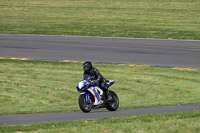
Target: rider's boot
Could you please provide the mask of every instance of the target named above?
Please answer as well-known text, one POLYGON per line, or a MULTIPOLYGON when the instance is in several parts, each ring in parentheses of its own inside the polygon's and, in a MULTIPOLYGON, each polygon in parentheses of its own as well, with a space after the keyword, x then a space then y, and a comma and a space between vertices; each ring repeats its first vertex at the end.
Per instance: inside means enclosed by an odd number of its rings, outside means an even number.
POLYGON ((108 90, 106 90, 105 93, 105 99, 108 101, 112 100, 112 98, 108 90))

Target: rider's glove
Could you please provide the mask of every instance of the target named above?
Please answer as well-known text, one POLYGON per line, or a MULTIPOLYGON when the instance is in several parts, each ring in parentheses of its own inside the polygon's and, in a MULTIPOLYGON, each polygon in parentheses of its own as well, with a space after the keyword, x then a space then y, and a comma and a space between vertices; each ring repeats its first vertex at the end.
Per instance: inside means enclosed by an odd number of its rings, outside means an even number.
POLYGON ((94 81, 97 85, 99 81, 98 80, 94 80, 94 81))

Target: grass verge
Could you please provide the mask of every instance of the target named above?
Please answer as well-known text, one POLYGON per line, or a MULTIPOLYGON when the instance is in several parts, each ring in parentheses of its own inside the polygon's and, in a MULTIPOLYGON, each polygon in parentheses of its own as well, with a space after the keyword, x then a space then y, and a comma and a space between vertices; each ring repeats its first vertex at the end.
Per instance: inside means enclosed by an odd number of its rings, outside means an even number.
MULTIPOLYGON (((37 61, 4 60, 0 60, 0 100, 0 114, 17 114, 26 113, 49 112, 76 111, 80 111, 77 103, 79 95, 75 87, 82 76, 83 71, 81 63, 37 61)), ((147 107, 150 107, 179 105, 200 104, 200 82, 199 71, 193 71, 175 70, 167 68, 146 67, 114 65, 98 64, 94 64, 104 76, 105 78, 115 80, 116 82, 110 89, 115 91, 118 94, 120 102, 120 109, 147 107)))
POLYGON ((169 38, 178 39, 191 39, 200 40, 200 1, 198 0, 126 0, 100 0, 102 1, 94 0, 41 0, 0 0, 0 33, 17 34, 37 34, 60 35, 69 35, 92 36, 132 37, 143 38, 161 38, 165 39, 169 38))
POLYGON ((200 131, 200 111, 194 111, 192 112, 171 113, 163 114, 144 115, 138 116, 123 117, 117 118, 110 118, 95 120, 80 121, 68 122, 60 122, 56 123, 40 124, 27 125, 13 126, 6 126, 0 127, 0 132, 2 133, 7 132, 11 133, 12 132, 27 132, 42 133, 40 132, 51 133, 59 132, 66 133, 70 133, 74 132, 79 133, 87 132, 104 133, 128 133, 132 132, 137 133, 172 133, 199 133, 200 131))

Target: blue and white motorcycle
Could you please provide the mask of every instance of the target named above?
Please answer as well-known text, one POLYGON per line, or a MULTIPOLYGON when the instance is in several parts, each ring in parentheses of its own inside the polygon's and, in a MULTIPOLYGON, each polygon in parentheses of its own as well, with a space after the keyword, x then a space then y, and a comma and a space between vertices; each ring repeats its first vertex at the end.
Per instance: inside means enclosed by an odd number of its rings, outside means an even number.
MULTIPOLYGON (((103 108, 107 108, 110 111, 115 111, 118 109, 119 105, 119 101, 118 97, 114 91, 108 90, 111 97, 111 100, 106 100, 103 91, 95 82, 91 80, 92 78, 87 75, 83 75, 83 77, 79 82, 77 86, 76 85, 77 90, 79 93, 80 94, 78 102, 79 102, 79 106, 82 111, 86 113, 91 111, 93 109, 103 108)), ((108 82, 107 80, 106 87, 109 88, 113 83, 114 85, 114 81, 113 80, 109 80, 108 82)))

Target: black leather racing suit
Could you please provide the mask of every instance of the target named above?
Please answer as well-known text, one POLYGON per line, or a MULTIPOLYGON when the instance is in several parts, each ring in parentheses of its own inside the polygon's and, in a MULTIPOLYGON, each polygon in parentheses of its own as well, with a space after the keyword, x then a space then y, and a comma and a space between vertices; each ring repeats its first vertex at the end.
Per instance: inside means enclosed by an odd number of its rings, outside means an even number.
POLYGON ((86 74, 90 76, 91 78, 92 76, 92 80, 96 80, 94 81, 99 84, 101 89, 105 92, 105 95, 107 93, 106 82, 106 80, 96 68, 92 67, 90 70, 86 71, 84 71, 84 74, 86 74))

